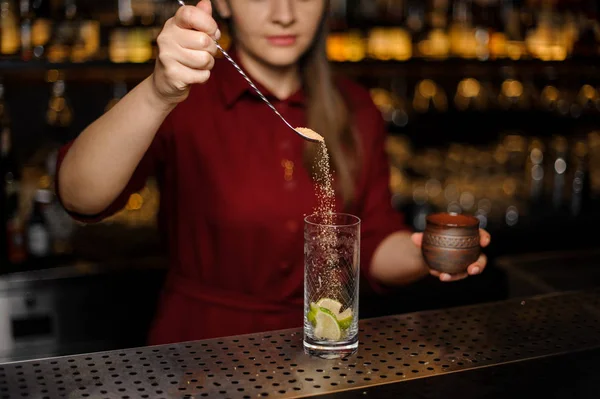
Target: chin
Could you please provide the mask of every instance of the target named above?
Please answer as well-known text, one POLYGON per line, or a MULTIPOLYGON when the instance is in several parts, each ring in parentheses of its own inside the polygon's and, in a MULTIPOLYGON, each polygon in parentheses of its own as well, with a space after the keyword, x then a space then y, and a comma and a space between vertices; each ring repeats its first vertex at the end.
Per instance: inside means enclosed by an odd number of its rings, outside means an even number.
POLYGON ((266 63, 273 66, 278 67, 288 67, 296 64, 301 57, 304 52, 300 49, 294 46, 294 47, 285 48, 279 47, 270 46, 263 49, 257 53, 262 60, 266 63))

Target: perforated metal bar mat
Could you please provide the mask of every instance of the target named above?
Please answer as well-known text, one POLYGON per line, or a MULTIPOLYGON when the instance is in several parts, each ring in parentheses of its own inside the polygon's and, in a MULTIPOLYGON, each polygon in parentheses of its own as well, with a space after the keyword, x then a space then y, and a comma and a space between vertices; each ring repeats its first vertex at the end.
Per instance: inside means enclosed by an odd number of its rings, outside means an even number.
POLYGON ((0 365, 0 398, 116 398, 245 398, 268 397, 286 398, 315 396, 453 372, 600 347, 600 291, 582 293, 566 293, 515 301, 511 301, 365 320, 361 321, 359 354, 344 360, 324 360, 308 357, 303 352, 301 330, 289 330, 186 343, 15 363, 0 365))

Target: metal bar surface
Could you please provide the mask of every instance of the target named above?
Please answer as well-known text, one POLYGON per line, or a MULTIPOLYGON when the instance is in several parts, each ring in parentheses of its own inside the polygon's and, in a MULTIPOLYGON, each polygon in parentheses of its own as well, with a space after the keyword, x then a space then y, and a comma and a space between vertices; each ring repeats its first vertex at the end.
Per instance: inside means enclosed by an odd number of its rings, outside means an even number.
POLYGON ((571 292, 514 300, 365 320, 360 321, 360 345, 358 355, 342 360, 323 360, 305 356, 302 346, 302 330, 296 329, 169 345, 139 348, 13 363, 0 365, 0 398, 109 398, 113 399, 146 398, 248 398, 263 397, 292 398, 349 393, 382 385, 529 360, 600 348, 600 290, 584 292, 571 292))

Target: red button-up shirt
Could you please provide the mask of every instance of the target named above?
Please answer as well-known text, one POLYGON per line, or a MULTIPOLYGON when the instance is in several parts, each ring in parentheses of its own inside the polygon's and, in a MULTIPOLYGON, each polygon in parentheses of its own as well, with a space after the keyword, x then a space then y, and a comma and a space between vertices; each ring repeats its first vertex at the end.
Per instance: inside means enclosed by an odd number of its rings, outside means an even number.
MULTIPOLYGON (((303 320, 303 217, 312 212, 316 205, 315 184, 303 166, 304 140, 292 133, 251 90, 245 81, 226 61, 218 60, 209 81, 203 85, 193 87, 187 100, 176 107, 165 121, 124 191, 104 213, 90 217, 78 216, 82 221, 96 221, 113 214, 124 206, 130 194, 141 189, 150 175, 157 176, 161 195, 159 222, 169 252, 170 266, 165 287, 150 335, 150 344, 184 341, 302 326, 303 320)), ((389 165, 384 150, 385 132, 382 120, 367 91, 345 79, 338 84, 348 102, 364 156, 356 187, 357 200, 352 209, 345 209, 362 219, 361 267, 363 276, 367 277, 371 259, 376 246, 389 234, 403 228, 403 219, 391 206, 389 185, 389 165)), ((282 102, 273 97, 264 87, 260 87, 286 119, 294 126, 306 126, 305 98, 301 90, 282 102)), ((69 147, 62 147, 58 168, 69 147)))

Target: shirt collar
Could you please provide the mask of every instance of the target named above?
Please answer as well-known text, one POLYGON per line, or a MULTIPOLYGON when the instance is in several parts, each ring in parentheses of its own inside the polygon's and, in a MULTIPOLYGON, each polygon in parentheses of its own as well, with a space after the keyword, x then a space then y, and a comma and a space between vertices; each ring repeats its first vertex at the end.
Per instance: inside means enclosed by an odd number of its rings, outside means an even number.
MULTIPOLYGON (((259 101, 262 101, 258 95, 233 66, 231 63, 224 59, 219 60, 222 72, 218 79, 225 104, 228 108, 231 107, 238 101, 244 97, 249 96, 259 101)), ((304 90, 300 89, 285 100, 281 100, 281 102, 285 102, 292 105, 304 106, 306 102, 304 90)), ((253 79, 253 81, 262 94, 270 101, 274 103, 280 102, 271 92, 262 85, 253 79)), ((228 53, 234 60, 234 61, 244 69, 236 50, 233 48, 228 53)))

